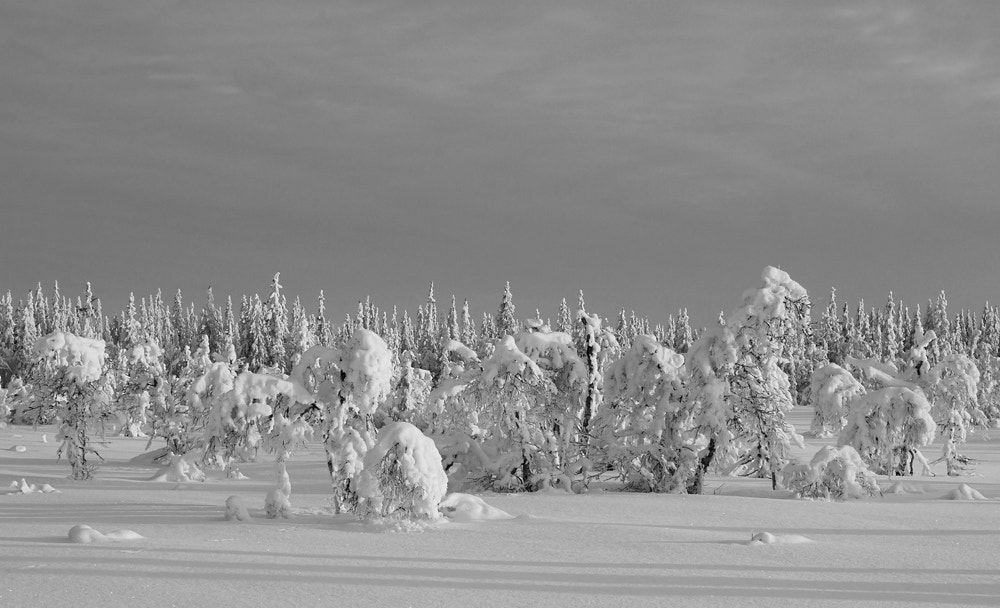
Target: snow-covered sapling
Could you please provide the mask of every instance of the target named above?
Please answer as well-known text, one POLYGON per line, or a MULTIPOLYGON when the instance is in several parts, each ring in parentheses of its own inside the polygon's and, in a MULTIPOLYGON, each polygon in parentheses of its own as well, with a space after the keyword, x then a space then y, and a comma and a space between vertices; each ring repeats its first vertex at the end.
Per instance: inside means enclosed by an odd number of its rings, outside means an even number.
POLYGON ((100 459, 100 455, 91 447, 88 434, 88 425, 95 420, 97 406, 108 403, 110 397, 109 392, 102 384, 104 377, 105 345, 104 341, 80 337, 67 332, 56 331, 38 340, 34 347, 40 364, 35 367, 32 385, 37 399, 59 404, 58 412, 61 423, 58 437, 62 443, 57 454, 66 454, 74 479, 89 479, 92 475, 96 466, 87 457, 92 453, 100 459))
POLYGON ((357 489, 360 500, 360 515, 367 518, 437 519, 440 515, 439 504, 447 492, 448 479, 443 468, 440 455, 433 440, 425 436, 413 424, 397 422, 388 425, 380 430, 375 445, 369 449, 364 459, 364 467, 358 478, 357 489))
POLYGON ((880 491, 875 475, 868 467, 854 448, 845 445, 840 447, 828 446, 821 448, 808 464, 787 464, 781 474, 783 487, 804 498, 844 499, 849 498, 860 498, 877 495, 880 491))

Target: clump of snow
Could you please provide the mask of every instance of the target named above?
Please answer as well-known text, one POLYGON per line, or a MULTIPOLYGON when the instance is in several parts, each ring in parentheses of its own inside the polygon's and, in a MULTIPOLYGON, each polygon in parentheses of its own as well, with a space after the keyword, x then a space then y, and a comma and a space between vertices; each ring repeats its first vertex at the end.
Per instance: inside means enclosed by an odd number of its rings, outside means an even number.
POLYGON ((442 514, 450 520, 461 522, 514 519, 511 515, 504 511, 488 504, 481 498, 473 495, 456 492, 449 494, 441 501, 439 508, 442 514))
POLYGON ((483 363, 483 372, 479 381, 483 385, 493 384, 499 377, 501 382, 509 374, 519 374, 525 377, 530 376, 538 377, 542 376, 541 370, 536 363, 519 349, 513 337, 508 335, 496 342, 493 355, 483 363))
POLYGON ((811 377, 810 392, 810 401, 814 406, 815 414, 810 428, 816 437, 828 437, 838 434, 846 424, 850 405, 856 398, 865 393, 865 388, 844 368, 834 363, 828 363, 816 369, 811 377))
POLYGON ((34 346, 35 352, 52 360, 57 366, 66 368, 68 377, 72 380, 84 383, 98 380, 101 376, 105 357, 105 341, 81 337, 62 331, 56 331, 48 335, 38 339, 34 346))
POLYGON ((46 493, 62 493, 46 483, 39 487, 34 484, 29 484, 25 478, 21 478, 20 482, 16 481, 12 481, 9 487, 14 490, 12 494, 46 493))
POLYGON ((943 496, 942 499, 949 500, 973 501, 980 500, 990 500, 982 494, 967 484, 961 484, 956 488, 943 496))
POLYGON ((265 514, 267 518, 272 519, 278 518, 287 519, 291 518, 291 505, 288 496, 279 488, 275 488, 269 492, 265 497, 265 514))
POLYGON ((871 496, 881 493, 875 476, 869 469, 855 449, 847 445, 838 447, 825 446, 818 451, 808 465, 798 464, 788 464, 782 471, 782 485, 800 497, 809 498, 828 498, 839 499, 871 496))
POLYGON ((816 542, 802 535, 789 534, 783 535, 776 535, 766 531, 753 534, 750 541, 746 544, 752 546, 782 544, 803 544, 816 542))
POLYGON ((133 531, 129 530, 118 530, 109 532, 105 534, 85 524, 79 524, 74 526, 69 530, 68 537, 69 542, 82 544, 86 544, 98 542, 118 542, 144 539, 144 537, 133 531))
POLYGON ((563 332, 534 331, 519 333, 516 339, 516 346, 522 353, 541 367, 547 369, 560 370, 565 366, 569 366, 570 370, 569 379, 570 384, 586 382, 587 374, 587 368, 577 354, 572 336, 563 332))
POLYGON ((362 514, 368 517, 396 517, 434 520, 441 516, 438 507, 447 490, 448 479, 441 462, 441 456, 433 440, 426 436, 410 423, 396 422, 385 426, 379 433, 375 444, 364 457, 364 467, 358 478, 358 496, 363 501, 362 514))
POLYGON ((238 521, 249 521, 251 518, 248 512, 243 499, 239 496, 234 495, 227 498, 225 502, 225 511, 224 516, 227 521, 237 520, 238 521))
POLYGON ((885 494, 891 494, 898 495, 905 494, 924 493, 923 489, 913 485, 904 483, 901 481, 897 481, 891 485, 888 489, 883 492, 885 494))

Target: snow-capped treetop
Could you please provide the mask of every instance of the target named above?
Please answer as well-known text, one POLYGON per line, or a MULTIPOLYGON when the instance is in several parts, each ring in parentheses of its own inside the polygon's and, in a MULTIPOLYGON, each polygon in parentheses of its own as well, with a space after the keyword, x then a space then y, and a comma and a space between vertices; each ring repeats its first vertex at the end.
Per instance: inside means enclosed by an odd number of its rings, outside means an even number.
POLYGON ((391 390, 393 367, 392 356, 384 340, 372 331, 358 328, 342 350, 338 365, 345 377, 343 382, 353 397, 354 403, 362 413, 371 414, 380 402, 388 396, 391 390))
POLYGON ((654 387, 666 384, 678 389, 683 381, 685 357, 660 344, 652 335, 637 335, 626 355, 613 363, 606 373, 604 385, 609 400, 629 398, 642 402, 644 394, 649 393, 654 387))
POLYGON ((483 362, 483 372, 480 378, 480 384, 488 385, 499 379, 502 385, 503 377, 508 374, 520 374, 524 376, 531 376, 538 377, 542 376, 541 370, 537 364, 520 350, 512 336, 508 335, 497 341, 492 355, 483 362))
POLYGON ((585 382, 587 377, 587 370, 585 365, 578 355, 571 335, 563 332, 538 331, 519 333, 515 340, 517 348, 525 355, 541 367, 554 370, 560 370, 567 366, 571 366, 570 383, 585 382))
POLYGON ((80 337, 64 331, 57 331, 36 340, 34 350, 37 355, 49 357, 56 365, 67 368, 70 379, 80 382, 97 381, 101 376, 105 359, 105 342, 101 340, 80 337))
POLYGON ((470 348, 458 340, 449 339, 444 341, 442 348, 446 356, 451 353, 454 353, 466 363, 476 362, 480 361, 478 355, 470 348))
POLYGON ((233 384, 232 392, 237 402, 242 405, 257 405, 252 410, 248 410, 247 418, 253 415, 265 416, 271 414, 271 408, 265 403, 269 399, 273 399, 279 395, 285 395, 292 402, 308 402, 312 400, 310 393, 298 382, 287 380, 266 374, 262 374, 244 371, 237 376, 233 384))
POLYGON ((787 272, 768 265, 761 274, 764 286, 746 290, 743 295, 743 305, 733 313, 727 321, 729 325, 736 324, 741 327, 751 325, 752 318, 765 319, 777 318, 786 316, 786 301, 800 301, 808 297, 805 289, 798 283, 791 279, 787 272))

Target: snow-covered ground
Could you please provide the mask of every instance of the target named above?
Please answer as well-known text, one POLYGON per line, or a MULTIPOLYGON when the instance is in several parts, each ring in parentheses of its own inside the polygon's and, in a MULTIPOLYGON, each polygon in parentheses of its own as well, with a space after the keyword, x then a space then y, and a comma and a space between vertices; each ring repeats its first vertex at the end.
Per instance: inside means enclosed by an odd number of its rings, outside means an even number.
MULTIPOLYGON (((977 462, 960 477, 945 477, 943 464, 933 465, 938 477, 908 477, 879 499, 842 502, 796 500, 770 489, 770 481, 711 477, 704 496, 629 494, 594 488, 585 496, 560 493, 480 495, 488 505, 511 514, 511 519, 482 517, 473 504, 465 502, 463 516, 420 529, 362 523, 352 516, 331 514, 324 450, 318 444, 295 454, 288 466, 292 487, 292 519, 265 519, 263 498, 275 485, 275 468, 269 457, 240 467, 249 480, 228 480, 211 470, 205 483, 152 481, 157 467, 129 462, 144 451, 146 439, 111 438, 99 448, 107 461, 90 482, 70 482, 66 462, 56 462, 52 428, 8 427, 0 429, 0 606, 125 606, 596 606, 619 605, 694 606, 899 606, 997 606, 1000 602, 1000 435, 974 435, 962 451, 977 462), (251 520, 225 520, 226 502, 231 495, 242 498, 251 520), (981 493, 986 500, 961 500, 969 495, 962 483, 981 493), (41 489, 46 483, 59 492, 19 492, 20 487, 41 489)), ((798 408, 790 416, 799 429, 807 428, 812 409, 798 408)), ((803 459, 832 441, 807 438, 803 459)), ((933 460, 940 454, 939 442, 924 452, 933 460)), ((895 482, 879 477, 885 491, 895 482)))

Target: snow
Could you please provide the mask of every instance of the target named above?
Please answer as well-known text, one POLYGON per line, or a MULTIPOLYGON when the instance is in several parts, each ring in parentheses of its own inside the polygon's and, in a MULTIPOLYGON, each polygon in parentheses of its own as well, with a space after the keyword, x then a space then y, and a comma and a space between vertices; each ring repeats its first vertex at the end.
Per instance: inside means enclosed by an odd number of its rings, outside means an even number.
POLYGON ((118 542, 137 540, 144 538, 134 531, 128 530, 117 530, 109 532, 105 534, 85 524, 79 524, 72 527, 68 533, 68 539, 70 543, 87 544, 91 543, 118 542))
MULTIPOLYGON (((287 463, 296 487, 291 519, 266 519, 261 499, 274 488, 274 463, 268 458, 240 464, 252 480, 228 480, 221 470, 206 470, 205 482, 147 482, 157 465, 129 461, 145 451, 146 439, 110 437, 100 451, 107 460, 89 482, 68 481, 69 466, 55 460, 56 444, 40 441, 53 427, 10 426, 0 430, 0 449, 16 443, 28 446, 27 454, 0 450, 0 489, 24 478, 33 485, 52 484, 62 493, 0 494, 0 606, 119 606, 329 606, 335 597, 358 606, 658 606, 685 607, 782 606, 840 608, 847 606, 994 606, 1000 593, 1000 570, 996 566, 997 500, 1000 496, 1000 437, 973 432, 963 450, 975 463, 965 476, 947 477, 942 463, 933 465, 939 476, 904 478, 905 493, 848 501, 798 500, 771 490, 769 480, 707 476, 704 496, 616 493, 614 485, 593 484, 586 495, 559 493, 448 495, 442 501, 444 517, 428 528, 379 527, 347 514, 333 515, 324 449, 316 439, 287 463), (144 539, 83 544, 67 543, 67 530, 85 524, 109 539, 113 530, 132 530, 144 539), (989 501, 941 500, 964 484, 973 487, 989 501), (247 517, 240 521, 225 521, 226 499, 235 495, 247 517), (492 519, 493 508, 512 517, 492 519)), ((797 457, 804 462, 833 439, 809 437, 797 457)), ((792 424, 809 424, 812 408, 794 408, 789 414, 792 424)), ((878 475, 880 485, 887 488, 900 479, 878 475)))
POLYGON ((37 340, 34 347, 36 354, 45 355, 59 367, 66 367, 69 378, 82 382, 96 381, 100 378, 105 358, 105 344, 103 340, 99 340, 77 336, 68 332, 56 331, 37 340))
POLYGON ((464 522, 513 519, 511 515, 504 511, 490 505, 480 497, 468 494, 455 492, 447 495, 441 502, 439 506, 441 513, 452 521, 464 522))

